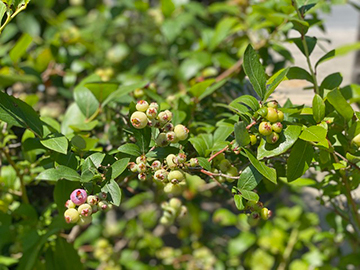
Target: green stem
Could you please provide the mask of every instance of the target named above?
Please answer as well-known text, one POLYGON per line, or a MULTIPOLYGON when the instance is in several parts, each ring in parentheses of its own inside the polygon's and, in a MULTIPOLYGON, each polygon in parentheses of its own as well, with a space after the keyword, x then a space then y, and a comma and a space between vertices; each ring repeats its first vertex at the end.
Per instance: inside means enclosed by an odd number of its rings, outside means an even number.
POLYGON ((11 158, 10 154, 9 154, 8 150, 0 148, 1 152, 3 152, 9 164, 12 166, 16 173, 20 181, 21 192, 21 196, 24 203, 29 204, 29 200, 27 194, 24 181, 23 176, 14 162, 11 158))
POLYGON ((283 254, 283 260, 280 264, 278 268, 278 270, 285 270, 288 262, 289 260, 294 247, 297 241, 299 232, 298 228, 298 224, 297 226, 293 228, 290 235, 289 240, 283 254))
POLYGON ((0 34, 1 34, 6 25, 18 14, 22 11, 26 9, 27 5, 27 4, 28 3, 24 4, 19 8, 11 15, 10 16, 10 11, 7 12, 7 18, 3 25, 0 28, 0 34))
MULTIPOLYGON (((305 33, 301 33, 301 40, 304 48, 304 52, 306 57, 309 70, 313 79, 314 88, 314 92, 322 97, 324 93, 320 93, 317 81, 316 75, 312 67, 311 61, 310 58, 309 49, 307 45, 305 33)), ((292 0, 292 4, 294 7, 300 20, 304 21, 304 18, 302 14, 301 14, 296 2, 296 0, 292 0)))

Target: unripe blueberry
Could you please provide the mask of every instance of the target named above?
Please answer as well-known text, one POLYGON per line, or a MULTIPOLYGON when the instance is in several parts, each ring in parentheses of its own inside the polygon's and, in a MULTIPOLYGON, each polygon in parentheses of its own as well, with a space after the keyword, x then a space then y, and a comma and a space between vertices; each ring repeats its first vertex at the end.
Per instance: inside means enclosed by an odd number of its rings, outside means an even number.
POLYGON ((139 169, 137 164, 133 162, 130 162, 129 165, 128 165, 131 172, 138 172, 139 169))
POLYGON ((256 135, 252 134, 251 136, 250 134, 250 143, 251 145, 255 145, 257 143, 257 139, 256 135))
POLYGON ((216 176, 215 179, 216 180, 220 183, 224 183, 226 180, 227 179, 223 176, 216 176))
POLYGON ((157 180, 165 182, 167 182, 167 180, 168 172, 166 170, 162 169, 158 170, 154 173, 154 179, 157 180))
POLYGON ((284 113, 282 111, 278 110, 278 121, 282 122, 284 119, 284 113))
POLYGON ((148 122, 147 126, 149 127, 153 127, 154 125, 154 121, 156 120, 148 120, 148 122))
POLYGON ((185 179, 184 175, 181 171, 177 170, 175 170, 171 171, 168 175, 168 179, 170 182, 175 184, 181 182, 185 179))
POLYGON ((164 225, 169 225, 170 223, 170 221, 167 217, 163 216, 161 217, 159 222, 164 225))
POLYGON ((278 106, 278 102, 275 100, 271 100, 273 101, 270 101, 266 104, 268 107, 275 108, 275 110, 278 106))
POLYGON ((159 110, 159 106, 158 103, 154 102, 150 103, 149 107, 152 108, 156 108, 154 109, 159 110))
POLYGON ((177 138, 182 141, 182 140, 186 140, 188 136, 189 130, 184 126, 180 124, 179 124, 175 126, 174 131, 177 138))
POLYGON ((80 215, 85 216, 90 216, 92 213, 92 206, 90 204, 84 203, 86 204, 83 204, 78 207, 78 211, 80 215))
POLYGON ((156 118, 157 114, 157 109, 153 107, 149 107, 146 111, 146 114, 149 119, 153 119, 156 118))
POLYGON ((259 133, 262 135, 267 136, 271 134, 272 132, 272 128, 269 122, 264 122, 266 121, 262 122, 261 122, 259 126, 259 133))
POLYGON ((170 198, 169 205, 169 206, 173 208, 177 211, 179 210, 182 204, 181 200, 177 198, 172 198, 171 200, 170 198))
POLYGON ((145 94, 143 90, 139 88, 138 88, 134 90, 134 97, 137 98, 141 98, 145 94))
POLYGON ((151 167, 153 170, 157 170, 161 168, 162 164, 159 160, 156 160, 152 162, 151 167))
POLYGON ((65 204, 65 207, 68 208, 75 208, 76 207, 75 203, 71 200, 67 200, 65 204))
POLYGON ((191 167, 195 167, 199 165, 199 162, 197 158, 191 158, 190 161, 190 165, 191 167))
POLYGON ((260 211, 262 208, 262 204, 258 202, 254 201, 247 201, 246 206, 250 211, 260 211))
POLYGON ((182 193, 182 186, 178 185, 179 184, 167 183, 164 187, 164 192, 168 194, 179 195, 182 193))
POLYGON ((271 144, 275 144, 279 139, 279 134, 274 132, 271 133, 271 134, 266 137, 266 141, 271 144))
POLYGON ((263 107, 259 109, 256 113, 258 113, 260 116, 265 117, 266 117, 266 116, 268 112, 268 111, 267 107, 263 107))
POLYGON ((163 128, 163 129, 165 132, 169 132, 174 130, 174 125, 171 123, 167 123, 163 128))
POLYGON ((149 106, 148 102, 144 100, 141 100, 137 102, 136 106, 136 110, 143 112, 145 112, 149 107, 149 106))
POLYGON ((229 160, 227 159, 222 160, 219 164, 218 167, 219 168, 221 172, 226 173, 229 168, 230 168, 231 164, 229 160))
POLYGON ((99 197, 95 195, 91 195, 87 197, 87 203, 91 205, 96 205, 99 201, 99 197))
POLYGON ((272 130, 277 133, 280 133, 282 131, 283 127, 283 125, 279 122, 275 122, 277 123, 272 124, 272 130))
POLYGON ((260 214, 257 212, 252 212, 251 214, 251 218, 255 219, 259 219, 260 218, 260 214))
POLYGON ((162 113, 161 111, 158 115, 158 121, 163 124, 164 124, 169 121, 171 120, 169 120, 169 116, 164 110, 162 113))
POLYGON ((135 127, 137 129, 142 129, 146 127, 148 123, 148 119, 145 113, 144 112, 136 111, 131 116, 130 121, 134 128, 135 127))
POLYGON ((182 205, 180 211, 179 215, 177 216, 180 218, 181 218, 187 215, 188 210, 186 206, 184 205, 182 205))
POLYGON ((70 198, 73 203, 77 205, 80 205, 86 202, 87 196, 87 194, 85 190, 83 189, 76 189, 71 193, 70 198))
POLYGON ((168 121, 171 121, 173 117, 173 115, 171 111, 167 110, 165 110, 165 114, 166 113, 168 117, 168 121))
POLYGON ((97 204, 95 205, 90 206, 92 207, 92 214, 97 213, 99 210, 99 208, 97 204))
POLYGON ((227 175, 232 176, 238 176, 238 171, 236 167, 232 165, 231 166, 226 172, 227 175))
POLYGON ((138 175, 138 179, 141 181, 145 181, 147 176, 145 173, 139 173, 138 175))
POLYGON ((105 192, 100 192, 98 195, 98 196, 100 199, 101 200, 106 200, 107 196, 107 193, 105 192))
POLYGON ((83 226, 90 224, 92 221, 92 217, 91 215, 89 216, 80 216, 80 217, 77 223, 78 225, 83 226))
POLYGON ((360 147, 360 134, 356 135, 352 140, 352 144, 353 143, 358 147, 360 147))
POLYGON ((169 154, 166 158, 167 166, 172 169, 173 168, 177 167, 178 166, 178 162, 177 157, 173 154, 169 154))
POLYGON ((146 170, 147 168, 145 163, 144 162, 140 162, 138 165, 138 173, 142 173, 146 172, 146 170))
POLYGON ((98 204, 99 208, 102 210, 107 210, 109 205, 108 206, 108 202, 106 201, 100 201, 98 204))
POLYGON ((74 223, 78 222, 79 218, 80 218, 80 214, 79 213, 76 209, 72 208, 67 209, 64 213, 65 221, 68 223, 74 223))
POLYGON ((183 153, 179 153, 177 156, 177 161, 180 163, 185 163, 186 161, 186 155, 183 153))
POLYGON ((155 141, 157 145, 163 147, 168 145, 169 143, 167 139, 166 133, 160 133, 156 139, 155 141))
POLYGON ((279 120, 278 117, 278 111, 274 108, 270 108, 272 107, 268 108, 268 112, 266 118, 266 119, 272 123, 277 122, 279 120))
POLYGON ((171 132, 167 132, 166 135, 167 139, 169 143, 176 143, 178 140, 176 136, 174 131, 169 131, 171 132))
POLYGON ((213 158, 212 161, 215 167, 216 166, 224 159, 225 159, 225 157, 224 153, 222 153, 218 155, 213 158))
POLYGON ((136 159, 136 163, 138 164, 142 162, 142 163, 146 163, 146 156, 144 155, 140 155, 142 156, 138 156, 136 159))
POLYGON ((261 218, 264 220, 268 220, 269 216, 269 210, 266 208, 262 208, 260 212, 261 218))
POLYGON ((8 204, 11 204, 12 203, 14 199, 12 194, 8 193, 6 193, 3 198, 3 201, 8 204))

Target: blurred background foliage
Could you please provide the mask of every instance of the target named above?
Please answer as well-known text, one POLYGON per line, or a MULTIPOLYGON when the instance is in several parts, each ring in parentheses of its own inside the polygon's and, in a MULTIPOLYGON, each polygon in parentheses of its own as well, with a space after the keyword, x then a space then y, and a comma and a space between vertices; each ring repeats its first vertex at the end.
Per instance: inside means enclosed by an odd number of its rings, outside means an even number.
MULTIPOLYGON (((120 146, 127 138, 124 116, 128 113, 130 103, 140 98, 158 101, 163 109, 171 108, 182 123, 188 124, 192 134, 210 133, 234 120, 228 110, 216 105, 221 102, 227 104, 240 95, 252 92, 240 66, 243 53, 249 42, 258 50, 270 76, 295 60, 283 44, 297 41, 288 36, 296 24, 291 0, 249 0, 207 1, 171 0, 154 1, 148 0, 83 0, 58 1, 52 0, 33 0, 4 30, 0 37, 0 85, 8 93, 17 96, 38 110, 44 119, 48 116, 58 120, 48 122, 66 135, 82 136, 88 147, 76 151, 80 155, 86 151, 110 151, 120 146), (81 104, 82 94, 89 94, 75 88, 87 82, 99 81, 108 82, 109 90, 114 84, 124 86, 136 83, 151 83, 146 89, 115 98, 116 102, 104 108, 93 128, 74 126, 82 124, 98 115, 97 106, 86 113, 81 104), (214 86, 207 92, 196 86, 201 82, 214 86)), ((12 155, 24 160, 18 164, 27 174, 25 178, 32 205, 19 204, 17 194, 10 191, 19 189, 18 173, 10 166, 2 165, 0 179, 2 193, 0 208, 0 269, 230 269, 288 269, 292 270, 313 269, 356 269, 360 264, 358 254, 350 252, 344 239, 347 232, 341 219, 332 212, 326 214, 326 220, 320 224, 318 214, 310 212, 302 198, 301 185, 282 183, 276 186, 268 182, 262 182, 257 188, 262 195, 262 200, 274 213, 273 218, 256 224, 233 207, 232 198, 222 189, 204 189, 202 180, 196 178, 185 197, 189 213, 185 219, 169 228, 157 224, 161 214, 159 206, 161 200, 153 190, 146 190, 135 181, 129 183, 135 194, 124 189, 124 198, 121 206, 97 217, 91 226, 78 232, 75 240, 69 236, 70 228, 63 232, 64 222, 56 213, 57 198, 53 201, 54 185, 34 180, 40 168, 49 168, 51 164, 71 160, 77 169, 75 157, 64 157, 53 155, 49 158, 36 158, 46 151, 33 148, 34 140, 32 133, 15 128, 8 132, 2 122, 2 140, 29 141, 20 148, 12 150, 12 155)), ((333 4, 345 4, 346 1, 299 1, 299 6, 308 5, 307 21, 311 27, 325 28, 318 15, 319 11, 329 12, 333 4)), ((221 149, 224 145, 217 145, 214 150, 221 149)), ((68 183, 67 189, 75 188, 68 183)))

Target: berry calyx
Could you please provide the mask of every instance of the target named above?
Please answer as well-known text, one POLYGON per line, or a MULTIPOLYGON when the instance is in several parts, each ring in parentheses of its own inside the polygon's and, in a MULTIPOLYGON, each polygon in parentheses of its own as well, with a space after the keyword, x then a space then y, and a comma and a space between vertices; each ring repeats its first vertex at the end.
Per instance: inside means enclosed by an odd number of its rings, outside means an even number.
POLYGON ((271 134, 272 132, 272 128, 269 122, 264 122, 266 121, 262 122, 261 122, 259 126, 259 133, 264 136, 267 136, 271 134))
POLYGON ((89 204, 86 203, 81 205, 78 208, 78 210, 79 214, 86 217, 91 215, 92 213, 92 206, 89 204))
POLYGON ((134 128, 138 129, 142 129, 146 127, 148 123, 148 119, 145 113, 140 111, 135 111, 131 116, 130 121, 134 128))
POLYGON ((277 123, 273 123, 272 126, 272 130, 277 133, 280 133, 282 131, 283 127, 283 125, 279 122, 275 122, 277 123))
POLYGON ((87 203, 92 206, 92 205, 96 205, 99 201, 99 200, 98 196, 94 195, 91 195, 87 197, 87 203))
POLYGON ((154 174, 154 179, 157 180, 165 182, 167 182, 167 180, 168 172, 166 170, 162 169, 161 170, 157 170, 154 174))
POLYGON ((178 162, 177 157, 173 154, 169 154, 166 158, 167 166, 172 169, 177 167, 178 166, 178 162))
POLYGON ((77 189, 73 191, 70 196, 71 201, 76 205, 80 205, 86 202, 87 198, 87 194, 85 190, 83 189, 77 189))

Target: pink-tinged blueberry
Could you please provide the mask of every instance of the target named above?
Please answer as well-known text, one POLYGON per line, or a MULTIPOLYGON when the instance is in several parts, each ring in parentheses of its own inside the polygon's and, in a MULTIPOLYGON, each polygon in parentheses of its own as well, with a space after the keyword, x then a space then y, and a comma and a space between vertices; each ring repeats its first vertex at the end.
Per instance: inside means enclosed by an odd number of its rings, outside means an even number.
POLYGON ((87 194, 85 190, 83 189, 76 189, 71 193, 70 198, 73 203, 77 205, 80 205, 86 202, 87 198, 87 194))

